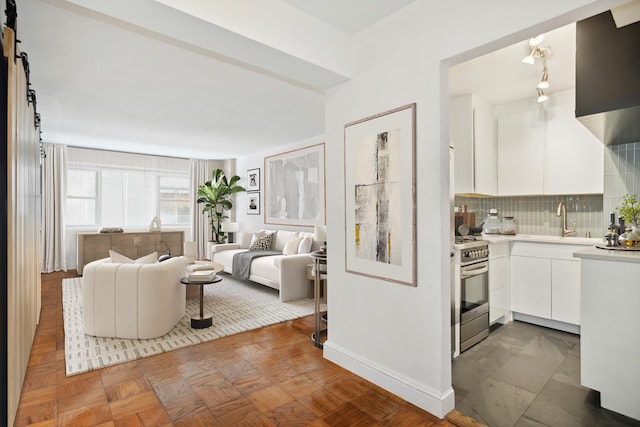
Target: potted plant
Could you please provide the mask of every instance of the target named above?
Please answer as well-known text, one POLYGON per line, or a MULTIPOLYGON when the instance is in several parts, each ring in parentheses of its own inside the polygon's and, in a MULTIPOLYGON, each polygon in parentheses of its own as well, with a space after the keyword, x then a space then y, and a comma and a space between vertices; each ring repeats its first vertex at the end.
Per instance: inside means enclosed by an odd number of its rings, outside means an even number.
POLYGON ((623 246, 637 246, 640 242, 640 230, 638 227, 640 223, 640 203, 638 203, 636 195, 632 195, 626 194, 623 199, 623 203, 618 208, 620 215, 624 219, 627 224, 627 228, 623 234, 622 229, 619 240, 623 246))
POLYGON ((632 224, 635 229, 640 225, 640 203, 638 203, 637 196, 633 195, 626 194, 623 199, 623 203, 618 208, 620 216, 624 217, 625 222, 628 224, 632 224))
POLYGON ((233 207, 232 196, 240 192, 247 191, 244 187, 236 184, 241 178, 235 174, 229 181, 222 169, 216 169, 212 171, 212 178, 204 184, 198 187, 198 196, 197 203, 204 203, 202 214, 208 213, 212 236, 210 241, 218 243, 224 243, 227 237, 225 233, 221 231, 221 224, 223 219, 230 218, 224 214, 233 207))

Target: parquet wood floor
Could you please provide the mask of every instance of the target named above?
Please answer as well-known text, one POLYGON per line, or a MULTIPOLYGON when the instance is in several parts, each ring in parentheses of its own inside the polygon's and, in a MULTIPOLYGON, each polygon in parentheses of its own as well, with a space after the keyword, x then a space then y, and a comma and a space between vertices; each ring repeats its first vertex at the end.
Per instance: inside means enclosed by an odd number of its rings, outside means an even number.
POLYGON ((444 426, 465 425, 464 417, 454 411, 447 420, 441 420, 322 358, 322 351, 311 344, 309 336, 313 328, 313 317, 308 317, 111 367, 71 377, 65 377, 64 352, 64 337, 61 295, 61 278, 75 276, 75 272, 42 274, 42 313, 34 341, 17 415, 15 426, 318 426, 444 426))

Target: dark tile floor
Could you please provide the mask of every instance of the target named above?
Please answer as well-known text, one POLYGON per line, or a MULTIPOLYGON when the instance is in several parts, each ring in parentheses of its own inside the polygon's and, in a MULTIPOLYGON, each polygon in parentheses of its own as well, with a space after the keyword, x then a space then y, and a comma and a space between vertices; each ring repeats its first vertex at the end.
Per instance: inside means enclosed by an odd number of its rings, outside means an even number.
POLYGON ((521 322, 515 321, 493 327, 489 337, 453 360, 453 384, 456 396, 456 410, 492 427, 512 426, 523 427, 546 426, 640 426, 639 422, 600 407, 598 392, 580 386, 580 336, 521 322))

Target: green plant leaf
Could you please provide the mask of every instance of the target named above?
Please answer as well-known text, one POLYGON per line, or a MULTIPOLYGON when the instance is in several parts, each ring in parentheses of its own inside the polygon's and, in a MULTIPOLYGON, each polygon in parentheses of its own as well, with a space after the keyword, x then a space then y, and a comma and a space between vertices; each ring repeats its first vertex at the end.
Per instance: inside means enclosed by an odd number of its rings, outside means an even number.
POLYGON ((220 224, 223 219, 230 218, 223 213, 232 209, 233 205, 232 196, 240 192, 246 191, 243 187, 236 184, 241 178, 235 174, 228 181, 223 169, 216 169, 212 171, 211 180, 206 182, 198 187, 198 196, 197 203, 204 204, 202 214, 208 213, 212 234, 213 241, 220 241, 225 239, 226 234, 220 230, 220 224))

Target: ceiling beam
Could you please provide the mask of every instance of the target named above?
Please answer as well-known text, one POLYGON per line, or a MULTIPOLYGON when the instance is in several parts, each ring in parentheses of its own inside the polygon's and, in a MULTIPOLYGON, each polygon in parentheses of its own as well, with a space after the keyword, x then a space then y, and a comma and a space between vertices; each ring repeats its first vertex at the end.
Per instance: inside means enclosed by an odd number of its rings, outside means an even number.
POLYGON ((218 0, 214 2, 199 0, 135 0, 111 0, 107 2, 97 2, 93 0, 64 0, 68 4, 79 6, 88 13, 114 19, 136 29, 145 31, 148 35, 248 69, 268 75, 301 87, 319 92, 350 79, 350 37, 289 5, 279 0, 218 0))

